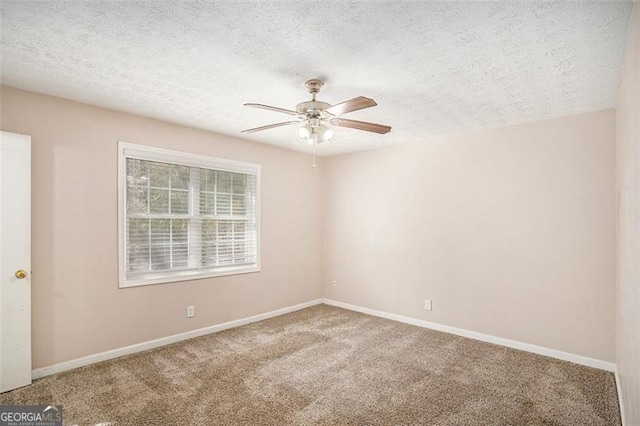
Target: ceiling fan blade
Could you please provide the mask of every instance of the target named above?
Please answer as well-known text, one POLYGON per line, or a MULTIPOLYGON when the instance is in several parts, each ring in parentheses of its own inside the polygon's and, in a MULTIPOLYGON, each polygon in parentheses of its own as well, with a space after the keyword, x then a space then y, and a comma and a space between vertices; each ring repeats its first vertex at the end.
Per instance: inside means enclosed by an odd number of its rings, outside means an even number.
POLYGON ((292 115, 299 115, 296 111, 284 109, 282 108, 266 105, 254 103, 245 103, 244 106, 246 106, 263 109, 278 112, 287 114, 292 115))
POLYGON ((335 126, 351 128, 361 130, 383 134, 388 133, 392 128, 389 126, 373 123, 354 120, 344 119, 339 118, 335 118, 330 120, 330 124, 335 126))
POLYGON ((354 111, 375 106, 378 104, 372 99, 361 96, 339 103, 328 108, 324 111, 334 115, 340 115, 354 111))
POLYGON ((241 131, 241 133, 251 133, 260 131, 289 125, 298 124, 301 122, 299 121, 286 121, 288 122, 274 123, 276 124, 267 125, 241 131))

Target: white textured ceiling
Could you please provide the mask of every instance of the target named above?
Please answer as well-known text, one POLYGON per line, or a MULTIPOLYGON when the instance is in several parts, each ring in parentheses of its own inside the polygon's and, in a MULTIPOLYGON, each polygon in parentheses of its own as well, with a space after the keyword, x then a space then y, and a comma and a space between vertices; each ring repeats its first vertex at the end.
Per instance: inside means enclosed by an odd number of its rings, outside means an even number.
MULTIPOLYGON (((572 2, 282 2, 122 2, 30 2, 1 1, 2 44, 2 83, 7 85, 237 136, 242 129, 288 120, 290 116, 241 106, 248 101, 290 108, 309 97, 302 83, 313 76, 327 79, 319 99, 333 104, 360 95, 374 98, 379 106, 349 114, 344 117, 392 125, 391 133, 382 135, 341 128, 332 142, 322 146, 319 153, 327 155, 404 142, 424 140, 433 136, 473 129, 496 127, 614 107, 632 2, 628 1, 572 2)), ((248 135, 250 139, 294 149, 304 149, 296 143, 291 126, 248 135)))

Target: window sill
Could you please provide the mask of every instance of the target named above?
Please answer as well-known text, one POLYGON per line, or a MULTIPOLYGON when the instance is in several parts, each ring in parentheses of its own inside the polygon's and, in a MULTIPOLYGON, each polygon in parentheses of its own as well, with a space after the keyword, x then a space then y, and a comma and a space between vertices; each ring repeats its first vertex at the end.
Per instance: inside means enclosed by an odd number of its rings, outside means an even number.
POLYGON ((119 282, 119 288, 126 288, 143 286, 157 284, 162 284, 176 282, 218 277, 251 273, 260 272, 260 265, 249 265, 240 267, 216 268, 215 270, 199 271, 187 271, 179 273, 164 274, 160 274, 153 276, 148 276, 145 278, 139 278, 127 280, 125 276, 121 276, 119 282))

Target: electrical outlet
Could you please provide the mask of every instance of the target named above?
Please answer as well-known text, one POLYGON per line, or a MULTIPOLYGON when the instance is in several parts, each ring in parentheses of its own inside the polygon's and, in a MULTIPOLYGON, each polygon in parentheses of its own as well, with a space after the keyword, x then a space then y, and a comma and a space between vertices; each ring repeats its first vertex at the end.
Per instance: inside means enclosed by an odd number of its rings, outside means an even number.
POLYGON ((195 316, 195 309, 193 305, 189 305, 188 307, 187 305, 187 318, 191 318, 195 316))
POLYGON ((432 309, 432 301, 427 299, 424 302, 424 309, 428 311, 431 311, 432 309))
POLYGON ((337 281, 335 280, 332 281, 332 286, 335 287, 339 286, 338 285, 337 281))

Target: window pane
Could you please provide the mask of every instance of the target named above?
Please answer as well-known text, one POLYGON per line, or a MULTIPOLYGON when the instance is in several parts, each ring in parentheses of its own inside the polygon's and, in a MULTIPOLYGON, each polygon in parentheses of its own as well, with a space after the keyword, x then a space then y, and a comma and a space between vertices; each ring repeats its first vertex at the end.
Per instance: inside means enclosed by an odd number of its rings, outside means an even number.
POLYGON ((216 198, 216 214, 221 215, 226 215, 231 214, 231 195, 229 194, 217 193, 216 198))
POLYGON ((185 268, 188 266, 189 255, 188 248, 188 244, 173 244, 172 247, 172 269, 185 268))
POLYGON ((162 271, 170 269, 170 256, 169 247, 163 246, 151 246, 151 269, 154 271, 162 271))
POLYGON ((244 195, 233 195, 232 202, 233 202, 232 206, 234 215, 245 215, 246 213, 246 196, 244 195))
POLYGON ((203 174, 205 178, 205 183, 206 187, 201 189, 203 189, 213 192, 216 190, 216 172, 213 170, 202 169, 203 174))
POLYGON ((183 268, 188 266, 189 257, 188 242, 188 228, 189 220, 175 219, 171 221, 172 244, 171 247, 172 268, 183 268))
POLYGON ((206 197, 206 208, 205 213, 208 214, 216 214, 215 205, 216 196, 213 194, 207 194, 206 197))
POLYGON ((165 244, 169 244, 171 236, 170 231, 170 219, 153 219, 150 221, 151 243, 152 245, 165 244))
POLYGON ((170 243, 171 239, 170 228, 170 220, 166 219, 157 220, 150 220, 151 262, 151 270, 166 270, 170 269, 170 243))
POLYGON ((154 162, 150 162, 150 186, 155 187, 168 188, 171 171, 171 167, 167 164, 154 162))
POLYGON ((171 213, 176 214, 188 214, 188 191, 177 191, 173 190, 171 193, 171 213))
POLYGON ((202 260, 203 266, 214 266, 216 261, 217 248, 216 231, 216 220, 202 220, 202 260))
POLYGON ((169 190, 157 189, 150 189, 150 213, 169 213, 169 190))
POLYGON ((236 194, 245 194, 246 185, 247 179, 247 175, 243 174, 235 173, 233 175, 233 193, 236 194))
POLYGON ((234 231, 234 245, 233 249, 234 253, 234 263, 242 263, 246 261, 244 254, 246 246, 245 239, 246 224, 243 222, 236 221, 233 223, 234 231))
POLYGON ((232 263, 232 255, 233 229, 231 221, 224 220, 220 220, 218 223, 218 236, 217 240, 218 246, 218 250, 217 265, 227 265, 232 263))
POLYGON ((189 220, 175 219, 171 221, 172 225, 172 239, 173 243, 186 243, 188 240, 188 228, 189 220))
POLYGON ((148 191, 147 187, 132 186, 127 188, 127 211, 131 213, 148 213, 148 191))
POLYGON ((130 272, 149 271, 149 219, 128 219, 127 224, 127 271, 130 272))
POLYGON ((217 180, 216 187, 216 192, 220 193, 224 193, 231 194, 231 189, 232 177, 233 173, 228 172, 216 171, 217 180))
POLYGON ((137 185, 146 186, 148 182, 149 170, 149 162, 141 160, 128 158, 126 161, 127 177, 127 185, 137 185))
POLYGON ((172 188, 188 190, 189 186, 190 174, 190 168, 186 166, 174 165, 171 168, 171 186, 172 188))

